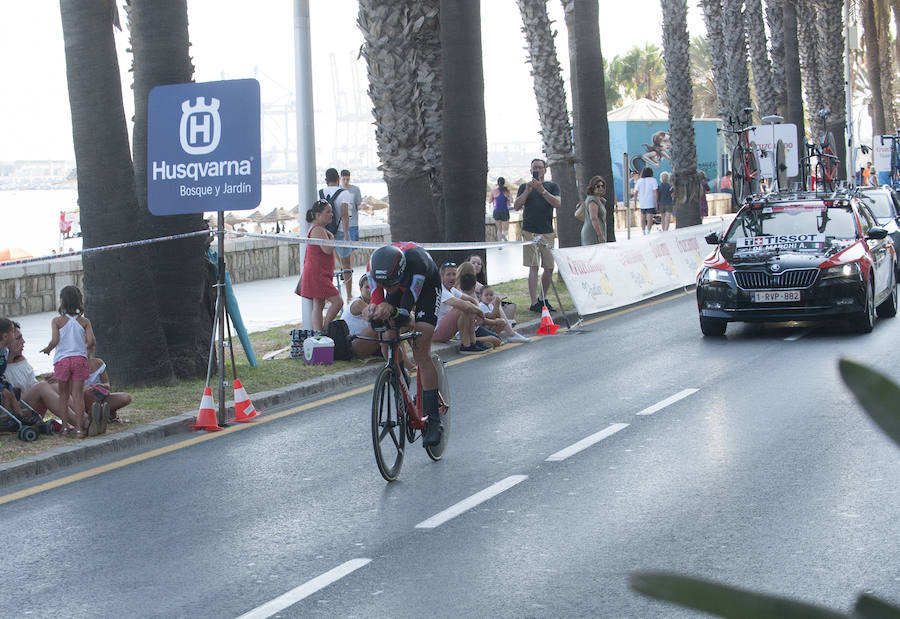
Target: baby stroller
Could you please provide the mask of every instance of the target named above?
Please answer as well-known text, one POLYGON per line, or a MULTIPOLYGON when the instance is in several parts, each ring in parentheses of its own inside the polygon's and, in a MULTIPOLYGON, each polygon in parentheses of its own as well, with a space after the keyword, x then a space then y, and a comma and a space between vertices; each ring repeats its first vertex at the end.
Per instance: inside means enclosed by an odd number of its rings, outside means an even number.
POLYGON ((23 411, 23 419, 19 418, 12 412, 0 404, 0 410, 5 416, 0 416, 0 432, 17 432, 18 439, 28 442, 32 442, 38 439, 39 434, 53 434, 53 422, 43 422, 41 415, 25 402, 20 399, 20 392, 16 387, 10 390, 18 402, 27 410, 28 414, 23 411))

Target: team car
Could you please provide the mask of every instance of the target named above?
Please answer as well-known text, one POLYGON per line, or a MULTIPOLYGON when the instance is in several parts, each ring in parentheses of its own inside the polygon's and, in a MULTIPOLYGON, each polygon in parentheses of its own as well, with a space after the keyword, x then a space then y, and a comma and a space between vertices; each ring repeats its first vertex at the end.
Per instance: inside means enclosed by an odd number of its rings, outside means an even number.
POLYGON ((894 244, 896 250, 900 253, 900 199, 894 189, 887 185, 877 187, 860 187, 859 195, 870 209, 877 221, 879 226, 885 228, 894 244))
POLYGON ((717 247, 704 261, 698 274, 696 290, 701 330, 704 335, 724 335, 728 322, 806 321, 839 319, 848 321, 857 332, 870 332, 874 327, 877 307, 878 317, 893 317, 897 311, 897 254, 885 228, 881 226, 856 190, 825 195, 811 192, 754 196, 740 209, 724 235, 714 232, 706 237, 706 242, 717 247))

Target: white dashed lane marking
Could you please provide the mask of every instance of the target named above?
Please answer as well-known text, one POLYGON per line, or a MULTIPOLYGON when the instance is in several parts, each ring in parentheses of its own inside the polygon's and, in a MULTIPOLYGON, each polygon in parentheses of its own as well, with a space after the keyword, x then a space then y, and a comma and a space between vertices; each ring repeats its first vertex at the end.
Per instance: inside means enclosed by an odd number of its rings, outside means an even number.
POLYGON ((690 389, 685 389, 637 413, 637 415, 649 415, 655 413, 664 408, 676 402, 697 392, 699 390, 695 388, 688 388, 690 389))
POLYGON ((573 455, 626 428, 630 424, 622 423, 616 423, 563 449, 547 457, 545 461, 550 462, 555 462, 562 461, 573 455))
POLYGON ((415 528, 424 529, 433 529, 480 504, 509 489, 528 478, 528 475, 514 475, 504 479, 456 504, 425 520, 416 525, 415 528))

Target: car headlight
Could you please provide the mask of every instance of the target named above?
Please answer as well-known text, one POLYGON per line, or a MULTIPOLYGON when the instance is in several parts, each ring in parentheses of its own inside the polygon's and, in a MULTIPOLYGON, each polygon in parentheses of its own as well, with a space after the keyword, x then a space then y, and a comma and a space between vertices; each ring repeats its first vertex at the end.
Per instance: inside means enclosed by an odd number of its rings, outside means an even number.
POLYGON ((859 262, 851 262, 844 264, 826 268, 822 272, 822 279, 833 278, 843 278, 858 277, 861 272, 859 262))
POLYGON ((732 277, 731 271, 713 268, 708 268, 703 279, 709 282, 730 282, 732 277))

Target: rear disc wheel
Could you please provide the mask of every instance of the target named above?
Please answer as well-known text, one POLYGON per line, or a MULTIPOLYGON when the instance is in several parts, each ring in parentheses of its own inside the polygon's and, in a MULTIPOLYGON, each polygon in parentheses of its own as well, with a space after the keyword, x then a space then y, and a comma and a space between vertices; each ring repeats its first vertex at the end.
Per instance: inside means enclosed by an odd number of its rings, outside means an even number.
POLYGON ((432 354, 431 358, 437 372, 438 378, 438 389, 441 409, 440 416, 442 424, 442 431, 441 440, 437 445, 425 447, 426 452, 432 460, 437 461, 443 457, 449 440, 451 416, 450 395, 450 388, 443 363, 437 354, 432 354))

